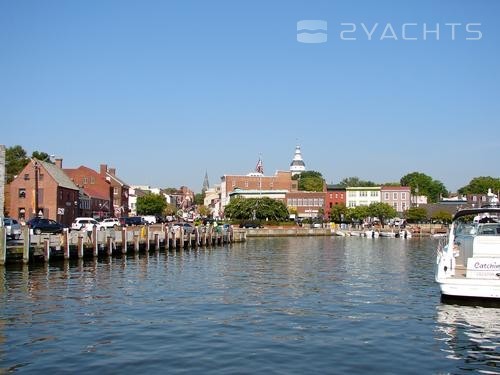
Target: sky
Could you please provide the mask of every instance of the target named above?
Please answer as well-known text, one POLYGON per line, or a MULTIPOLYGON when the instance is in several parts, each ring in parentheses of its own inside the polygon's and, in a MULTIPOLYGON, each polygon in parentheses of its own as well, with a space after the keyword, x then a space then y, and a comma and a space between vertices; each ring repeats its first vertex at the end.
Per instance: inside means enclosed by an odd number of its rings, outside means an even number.
POLYGON ((329 184, 354 176, 379 183, 399 181, 401 177, 416 170, 443 182, 449 191, 455 191, 477 176, 500 177, 500 22, 500 2, 491 0, 460 1, 406 0, 281 1, 105 0, 0 0, 0 145, 21 145, 29 154, 36 149, 63 159, 63 167, 72 168, 85 165, 99 171, 100 163, 116 168, 117 175, 129 184, 162 187, 187 186, 199 193, 206 172, 212 187, 225 174, 245 174, 253 171, 261 157, 266 175, 288 169, 298 143, 308 170, 320 171, 329 184), (297 27, 301 20, 322 20, 327 29, 309 31, 323 43, 303 43, 304 30, 297 27))

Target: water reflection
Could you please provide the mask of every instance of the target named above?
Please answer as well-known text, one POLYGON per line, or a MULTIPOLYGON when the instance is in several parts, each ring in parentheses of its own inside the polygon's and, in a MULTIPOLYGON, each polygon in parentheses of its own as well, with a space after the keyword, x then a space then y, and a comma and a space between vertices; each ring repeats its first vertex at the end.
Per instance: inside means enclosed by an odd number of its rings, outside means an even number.
POLYGON ((437 311, 438 335, 437 339, 443 341, 444 345, 442 349, 446 354, 447 358, 463 362, 457 367, 465 371, 469 371, 474 370, 483 373, 496 374, 500 374, 500 308, 490 307, 460 305, 444 303, 438 306, 437 311))

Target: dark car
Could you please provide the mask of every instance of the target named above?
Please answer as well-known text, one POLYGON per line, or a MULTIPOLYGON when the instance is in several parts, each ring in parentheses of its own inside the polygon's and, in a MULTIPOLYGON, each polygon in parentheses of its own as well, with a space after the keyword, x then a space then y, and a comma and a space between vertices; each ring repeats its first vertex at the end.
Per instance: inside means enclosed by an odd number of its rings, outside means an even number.
POLYGON ((32 229, 34 234, 49 233, 62 233, 64 226, 54 220, 43 218, 33 218, 26 223, 32 229))
POLYGON ((147 223, 143 218, 138 216, 133 216, 135 217, 122 217, 119 219, 122 226, 129 226, 142 225, 146 225, 147 223))
POLYGON ((262 226, 260 222, 258 221, 252 221, 254 220, 250 221, 241 222, 239 226, 241 228, 262 228, 262 226))

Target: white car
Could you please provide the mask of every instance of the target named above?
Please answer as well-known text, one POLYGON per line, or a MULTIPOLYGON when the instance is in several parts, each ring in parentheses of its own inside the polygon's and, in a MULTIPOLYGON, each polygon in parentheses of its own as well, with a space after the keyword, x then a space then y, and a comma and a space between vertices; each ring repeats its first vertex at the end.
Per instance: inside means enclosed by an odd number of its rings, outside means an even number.
POLYGON ((119 219, 117 218, 106 218, 100 222, 101 226, 103 226, 106 228, 117 228, 121 227, 121 224, 119 219))
POLYGON ((81 230, 83 229, 87 231, 92 231, 94 225, 97 226, 98 231, 99 230, 105 230, 106 228, 105 226, 101 225, 101 223, 90 217, 80 217, 75 219, 71 225, 71 229, 74 230, 81 230))

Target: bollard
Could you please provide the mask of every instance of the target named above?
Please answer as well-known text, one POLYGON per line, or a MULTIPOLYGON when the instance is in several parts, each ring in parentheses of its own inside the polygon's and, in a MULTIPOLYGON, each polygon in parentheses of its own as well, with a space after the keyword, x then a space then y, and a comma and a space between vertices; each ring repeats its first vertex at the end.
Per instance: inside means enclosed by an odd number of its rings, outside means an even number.
POLYGON ((149 225, 147 225, 146 228, 145 232, 146 242, 146 251, 149 252, 150 250, 150 243, 149 236, 150 232, 149 225))
POLYGON ((83 236, 80 232, 78 235, 77 249, 78 257, 79 259, 83 258, 84 252, 83 240, 83 236))
POLYGON ((70 258, 69 239, 69 232, 68 228, 64 228, 63 233, 63 237, 64 259, 67 260, 70 258))
POLYGON ((44 239, 44 254, 45 262, 48 262, 50 258, 50 243, 49 239, 44 239))
POLYGON ((122 230, 122 254, 126 254, 127 252, 127 245, 128 247, 127 240, 127 231, 126 227, 123 227, 122 230))
POLYGON ((30 229, 27 225, 23 227, 23 263, 26 264, 29 262, 30 239, 30 229))

